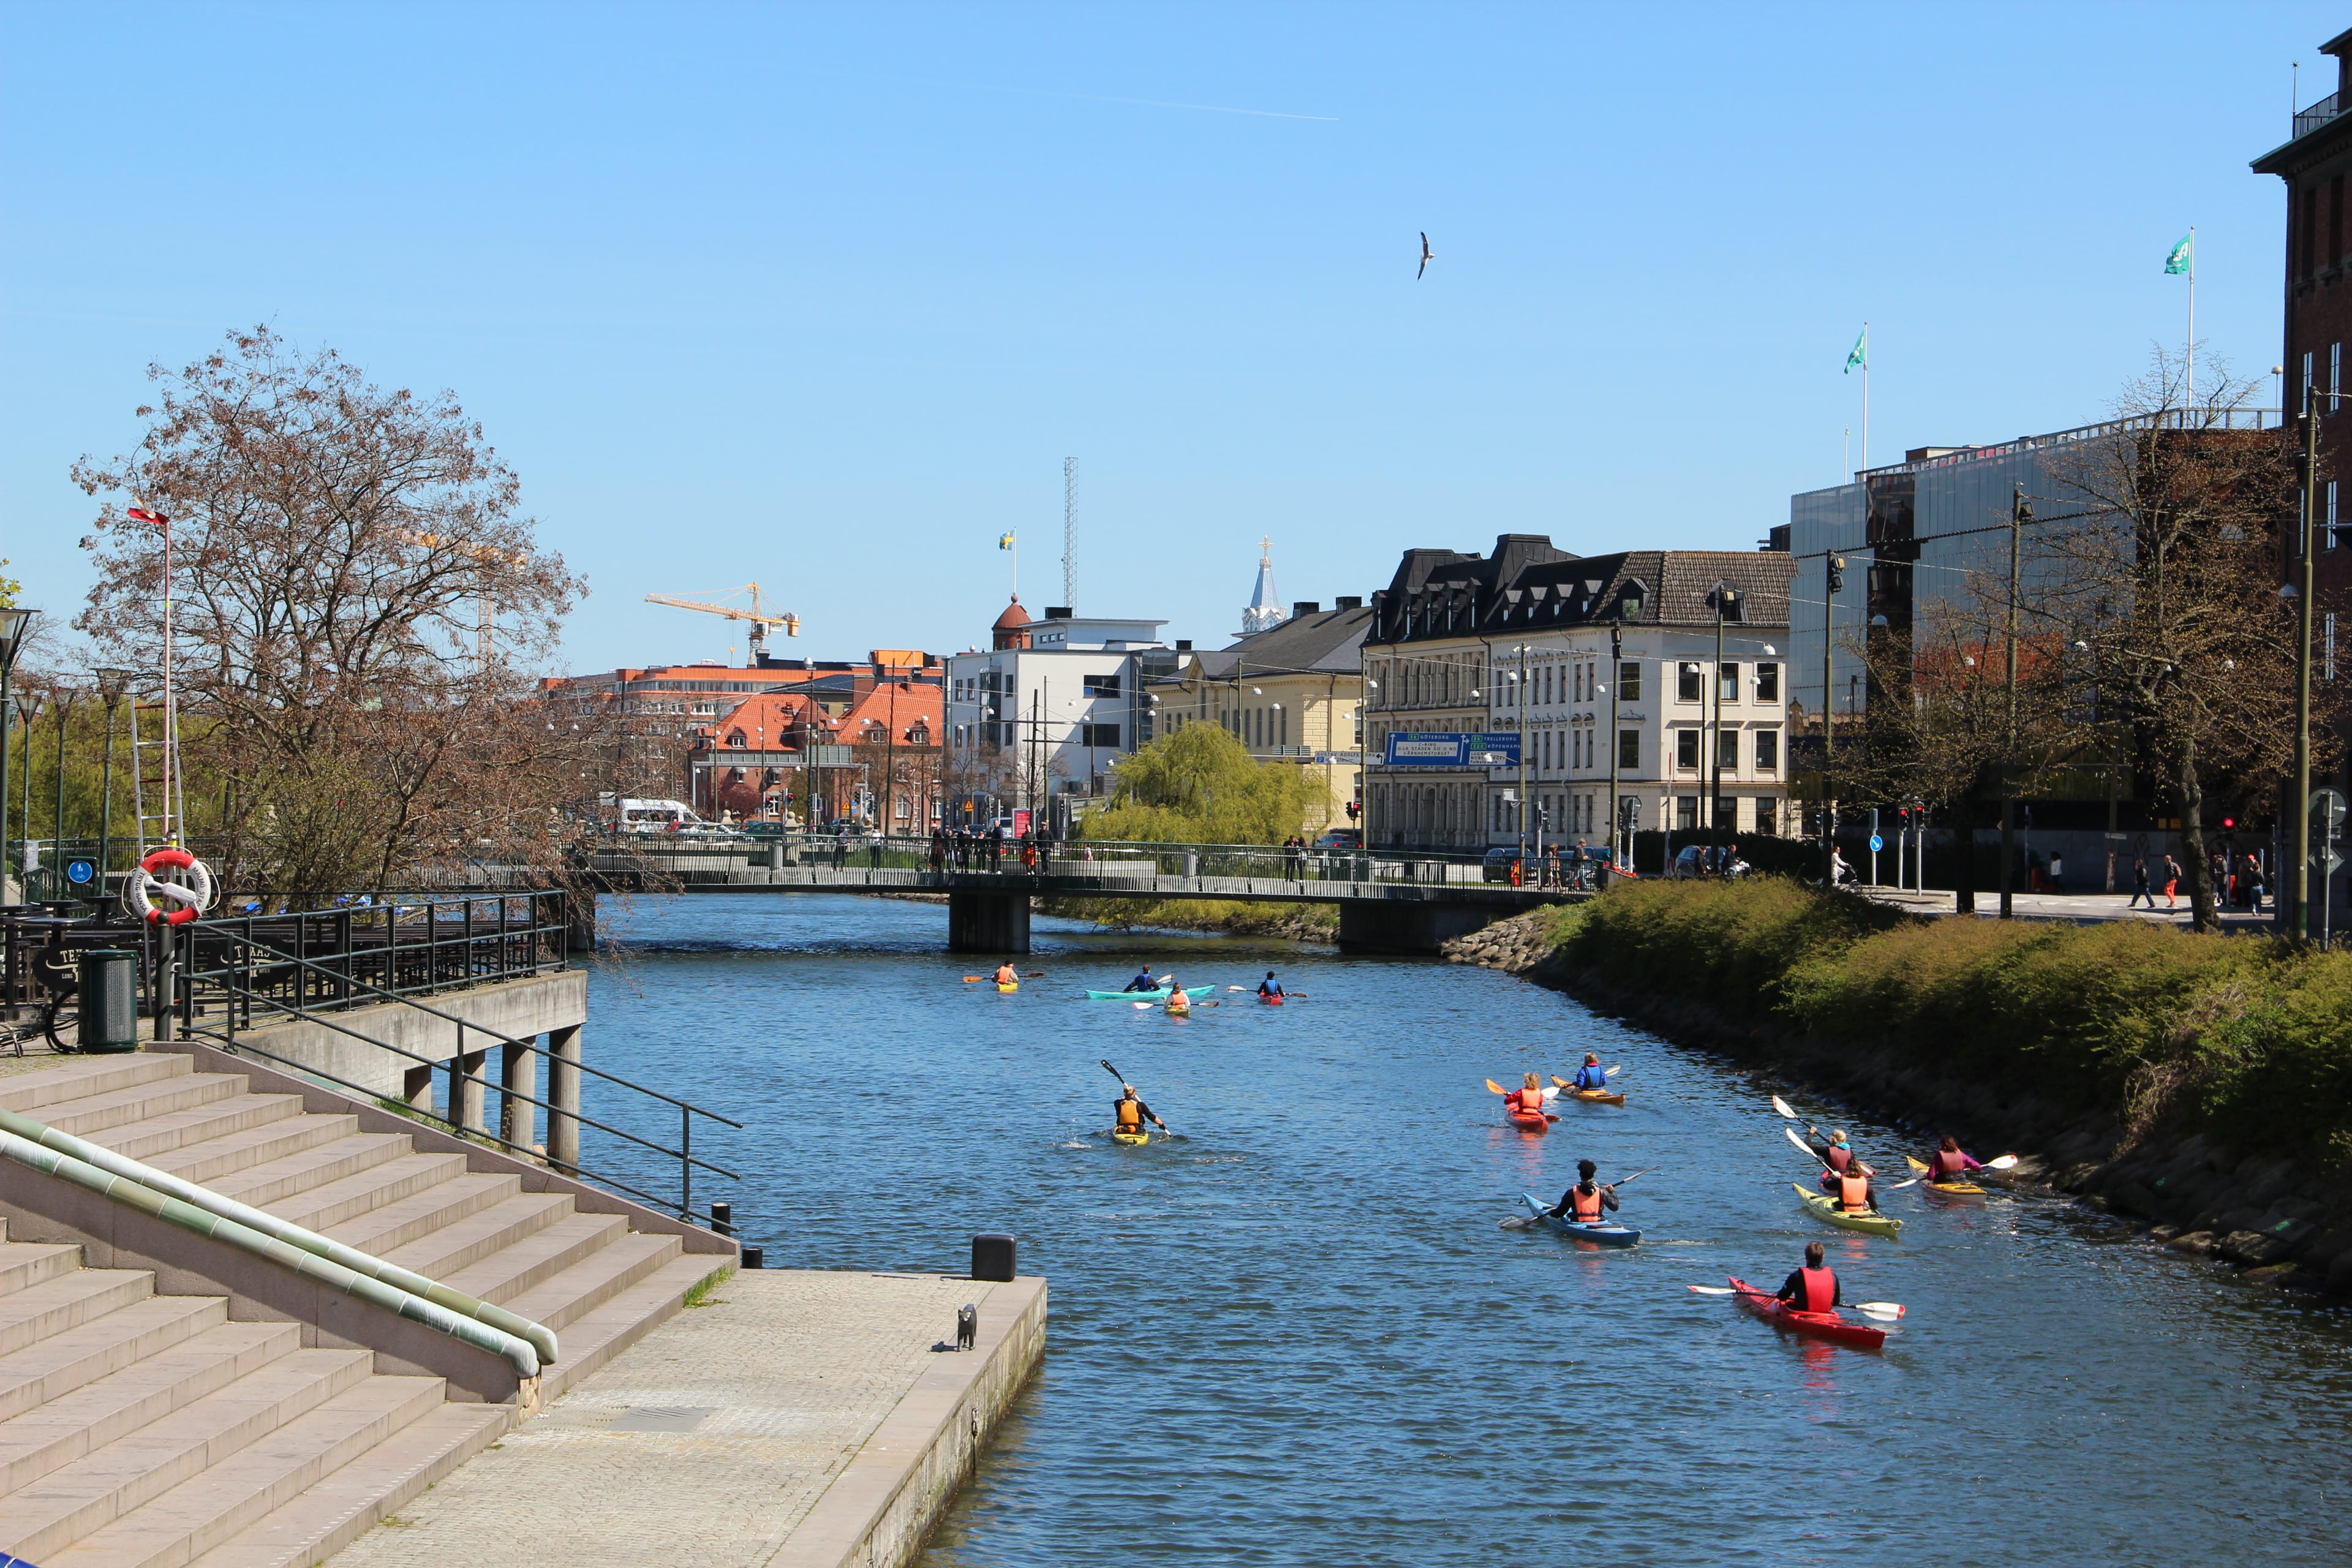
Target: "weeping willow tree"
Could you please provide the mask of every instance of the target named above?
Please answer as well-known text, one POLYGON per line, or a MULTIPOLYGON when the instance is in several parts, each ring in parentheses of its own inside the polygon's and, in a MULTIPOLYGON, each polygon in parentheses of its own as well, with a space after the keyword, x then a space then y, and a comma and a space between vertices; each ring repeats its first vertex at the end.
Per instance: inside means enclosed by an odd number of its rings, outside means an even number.
POLYGON ((1141 748, 1115 765, 1110 805, 1086 816, 1081 834, 1087 838, 1136 842, 1276 845, 1304 832, 1308 807, 1318 792, 1304 769, 1286 763, 1257 763, 1237 739, 1213 724, 1189 724, 1141 748))

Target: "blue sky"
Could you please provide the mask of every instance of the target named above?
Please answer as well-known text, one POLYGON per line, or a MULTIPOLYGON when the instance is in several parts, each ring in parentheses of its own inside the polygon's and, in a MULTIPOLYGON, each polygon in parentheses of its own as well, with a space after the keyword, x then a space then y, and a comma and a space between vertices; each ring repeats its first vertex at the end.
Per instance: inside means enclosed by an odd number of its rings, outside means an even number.
POLYGON ((1156 616, 1206 644, 1234 632, 1266 534, 1286 599, 1370 593, 1410 544, 1483 549, 1499 531, 1547 531, 1565 548, 1752 547, 1801 490, 1838 482, 1845 428, 1860 458, 1859 379, 1839 370, 1862 320, 1873 323, 1871 456, 2064 427, 2101 416, 2157 342, 2182 338, 2185 293, 2163 255, 2197 224, 2200 354, 2264 372, 2279 354, 2282 192, 2245 164, 2286 138, 2293 60, 2307 103, 2332 89, 2340 5, 1825 6, 11 5, 0 72, 0 542, 31 603, 69 610, 88 588, 72 460, 131 446, 146 365, 194 360, 233 326, 266 321, 305 347, 333 345, 383 384, 456 391, 520 477, 542 534, 592 584, 566 637, 573 668, 725 656, 732 624, 641 603, 646 590, 700 595, 752 580, 805 622, 792 652, 840 658, 877 646, 957 649, 982 637, 1012 584, 997 535, 1019 530, 1024 604, 1059 603, 1063 462, 1080 459, 1079 611, 1156 616), (1414 279, 1420 229, 1438 258, 1414 279))

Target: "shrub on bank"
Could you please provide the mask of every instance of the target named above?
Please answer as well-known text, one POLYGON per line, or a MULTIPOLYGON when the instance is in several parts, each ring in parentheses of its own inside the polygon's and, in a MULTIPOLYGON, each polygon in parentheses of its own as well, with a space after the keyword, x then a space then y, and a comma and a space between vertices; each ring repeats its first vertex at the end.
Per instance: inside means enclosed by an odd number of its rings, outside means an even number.
POLYGON ((2201 935, 2137 921, 2070 925, 1917 919, 1851 897, 1766 878, 1736 883, 1654 881, 1614 887, 1608 896, 1552 917, 1557 952, 1567 963, 1664 994, 1703 998, 1717 1007, 1970 1079, 2022 1089, 2066 1109, 2110 1113, 2136 1131, 2164 1125, 2203 1130, 2233 1148, 2352 1160, 2352 954, 2317 954, 2267 939, 2201 935))

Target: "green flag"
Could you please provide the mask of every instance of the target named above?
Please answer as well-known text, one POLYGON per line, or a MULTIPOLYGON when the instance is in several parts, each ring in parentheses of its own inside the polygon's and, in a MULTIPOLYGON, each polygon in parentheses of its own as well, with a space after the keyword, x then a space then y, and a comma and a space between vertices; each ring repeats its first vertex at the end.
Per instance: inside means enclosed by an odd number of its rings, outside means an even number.
POLYGON ((1865 323, 1845 363, 1843 374, 1858 367, 1867 367, 1867 327, 1865 323))
POLYGON ((2169 252, 2164 269, 2168 275, 2189 273, 2193 266, 2193 228, 2189 235, 2185 235, 2169 252))

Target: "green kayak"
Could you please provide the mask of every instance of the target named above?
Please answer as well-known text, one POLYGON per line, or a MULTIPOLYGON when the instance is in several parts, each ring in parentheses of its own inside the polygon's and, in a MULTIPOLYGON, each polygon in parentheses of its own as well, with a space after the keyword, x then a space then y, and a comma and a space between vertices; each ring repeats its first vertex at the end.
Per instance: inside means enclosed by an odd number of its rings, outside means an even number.
MULTIPOLYGON (((1091 999, 1140 1001, 1166 1000, 1170 994, 1166 988, 1149 991, 1109 991, 1089 990, 1087 995, 1091 999)), ((1193 997, 1203 997, 1213 994, 1218 989, 1215 984, 1187 988, 1187 995, 1193 997)))
POLYGON ((1800 1198, 1815 1215, 1836 1226, 1863 1233, 1898 1237, 1903 1224, 1901 1220, 1874 1212, 1854 1215, 1844 1213, 1835 1201, 1824 1194, 1810 1191, 1801 1184, 1792 1184, 1800 1198))

